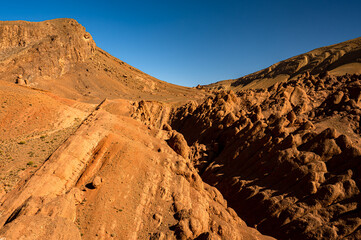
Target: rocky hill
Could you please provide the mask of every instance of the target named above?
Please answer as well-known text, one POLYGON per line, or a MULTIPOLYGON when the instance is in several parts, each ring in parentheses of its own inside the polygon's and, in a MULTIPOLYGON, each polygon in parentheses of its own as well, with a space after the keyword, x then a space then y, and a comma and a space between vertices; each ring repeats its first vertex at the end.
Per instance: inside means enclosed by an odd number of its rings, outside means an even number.
POLYGON ((21 21, 0 22, 0 79, 15 83, 23 84, 40 89, 48 90, 60 96, 72 99, 96 103, 105 98, 147 99, 169 101, 182 101, 183 97, 195 99, 202 98, 204 94, 194 89, 178 86, 161 81, 144 73, 107 53, 96 46, 90 34, 74 19, 56 19, 37 23, 21 21))
POLYGON ((222 81, 207 86, 205 87, 217 88, 222 87, 226 89, 232 89, 236 91, 242 89, 250 89, 267 88, 278 82, 282 82, 296 79, 302 76, 317 76, 328 72, 333 75, 338 76, 343 75, 347 73, 352 74, 361 74, 361 37, 348 41, 326 47, 322 47, 277 63, 267 68, 237 79, 222 81))

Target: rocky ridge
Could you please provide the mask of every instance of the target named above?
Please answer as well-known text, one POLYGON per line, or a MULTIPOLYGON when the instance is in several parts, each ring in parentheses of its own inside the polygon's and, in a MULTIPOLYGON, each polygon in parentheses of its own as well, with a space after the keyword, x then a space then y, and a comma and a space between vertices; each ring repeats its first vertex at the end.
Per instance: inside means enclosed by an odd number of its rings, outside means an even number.
POLYGON ((322 75, 326 72, 330 72, 332 75, 339 76, 346 74, 361 74, 361 38, 358 38, 328 46, 315 49, 311 51, 285 60, 274 64, 269 67, 251 74, 236 79, 221 81, 204 87, 209 88, 221 88, 237 90, 244 89, 267 88, 277 83, 296 79, 307 73, 314 76, 322 75))
POLYGON ((220 190, 229 203, 246 222, 266 234, 282 239, 360 239, 361 218, 359 207, 361 178, 359 178, 361 167, 359 160, 361 156, 360 141, 361 75, 328 76, 316 77, 306 74, 300 79, 277 84, 267 89, 241 91, 236 94, 232 92, 216 91, 201 104, 190 103, 177 109, 169 122, 172 127, 183 134, 190 148, 189 155, 204 181, 220 190))
POLYGON ((22 179, 12 191, 4 195, 0 201, 0 237, 8 239, 175 239, 272 239, 247 226, 227 204, 218 190, 203 182, 188 158, 181 157, 169 147, 166 140, 177 133, 170 129, 161 130, 132 119, 129 114, 133 112, 134 103, 123 100, 104 100, 84 119, 76 131, 66 139, 34 173, 22 179))

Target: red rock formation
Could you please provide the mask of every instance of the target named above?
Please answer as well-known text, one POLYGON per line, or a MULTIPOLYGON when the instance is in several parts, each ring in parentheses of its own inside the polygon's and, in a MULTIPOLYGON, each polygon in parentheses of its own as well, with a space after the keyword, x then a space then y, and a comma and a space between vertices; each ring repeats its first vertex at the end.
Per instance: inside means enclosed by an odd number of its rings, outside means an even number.
POLYGON ((203 180, 219 189, 234 209, 247 223, 265 233, 281 239, 358 239, 361 233, 359 229, 361 218, 358 208, 360 196, 360 163, 361 152, 360 147, 359 102, 361 75, 347 75, 338 77, 328 76, 323 79, 307 77, 277 85, 266 90, 249 91, 240 91, 238 100, 229 101, 235 97, 233 93, 222 92, 207 99, 189 114, 186 105, 178 109, 171 120, 173 128, 182 133, 191 147, 193 155, 192 159, 198 169, 203 180), (318 82, 324 83, 321 90, 318 82))

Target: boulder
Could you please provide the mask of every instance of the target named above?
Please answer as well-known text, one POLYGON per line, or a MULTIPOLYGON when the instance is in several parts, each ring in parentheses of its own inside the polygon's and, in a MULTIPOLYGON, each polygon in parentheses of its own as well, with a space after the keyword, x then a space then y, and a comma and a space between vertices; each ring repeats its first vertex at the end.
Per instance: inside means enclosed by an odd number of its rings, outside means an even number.
POLYGON ((174 131, 170 139, 167 141, 169 146, 178 154, 185 158, 187 158, 189 153, 189 148, 187 142, 182 134, 179 133, 174 131))

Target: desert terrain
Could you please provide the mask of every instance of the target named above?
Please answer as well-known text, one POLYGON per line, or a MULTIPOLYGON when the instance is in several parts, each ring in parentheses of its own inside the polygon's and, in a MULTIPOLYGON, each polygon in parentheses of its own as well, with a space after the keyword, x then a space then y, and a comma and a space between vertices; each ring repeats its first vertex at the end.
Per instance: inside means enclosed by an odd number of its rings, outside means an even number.
POLYGON ((213 88, 221 87, 225 89, 239 90, 244 89, 254 89, 267 88, 279 82, 283 82, 297 79, 305 74, 318 75, 328 72, 334 76, 341 76, 347 74, 361 74, 361 38, 357 38, 348 41, 328 46, 315 49, 311 51, 285 60, 274 64, 265 69, 259 71, 236 79, 221 81, 206 86, 213 88))
POLYGON ((112 56, 98 47, 84 27, 72 19, 57 19, 35 23, 22 21, 0 22, 0 239, 183 239, 361 239, 360 187, 361 181, 361 140, 360 136, 361 94, 361 39, 356 39, 319 49, 285 60, 266 69, 235 80, 222 81, 210 85, 191 88, 174 85, 157 79, 112 56))

